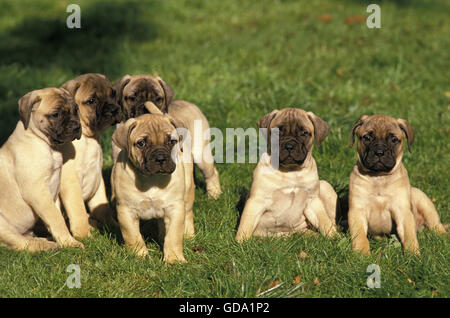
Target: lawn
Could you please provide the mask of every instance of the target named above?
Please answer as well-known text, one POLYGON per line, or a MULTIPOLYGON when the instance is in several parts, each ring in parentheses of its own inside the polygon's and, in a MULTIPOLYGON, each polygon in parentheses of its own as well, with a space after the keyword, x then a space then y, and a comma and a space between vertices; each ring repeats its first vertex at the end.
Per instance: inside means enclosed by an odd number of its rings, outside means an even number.
MULTIPOLYGON (((349 174, 356 160, 356 150, 348 147, 352 125, 361 115, 381 113, 406 119, 413 125, 416 137, 410 153, 406 151, 403 159, 413 185, 419 187, 432 198, 443 222, 450 222, 450 204, 448 199, 450 155, 450 55, 450 3, 444 0, 402 1, 377 1, 381 8, 381 29, 369 29, 365 23, 367 2, 347 0, 296 1, 282 0, 236 1, 209 0, 131 1, 76 1, 81 7, 81 29, 69 29, 65 26, 67 5, 75 1, 27 1, 5 0, 0 3, 0 144, 7 139, 18 121, 17 100, 30 90, 59 85, 83 73, 104 73, 112 82, 127 74, 157 73, 174 88, 175 97, 196 103, 204 112, 212 126, 220 129, 256 127, 258 119, 275 108, 299 107, 315 113, 330 124, 330 132, 322 147, 313 149, 320 177, 329 181, 337 192, 342 206, 346 207, 349 174)), ((168 266, 163 263, 160 245, 148 239, 150 259, 140 260, 124 248, 120 234, 113 231, 94 231, 93 238, 82 240, 87 249, 64 249, 54 252, 31 254, 0 248, 0 297, 450 297, 450 239, 425 230, 418 235, 422 256, 418 258, 404 253, 395 237, 371 242, 371 256, 352 253, 350 235, 343 231, 333 241, 322 237, 294 235, 288 238, 268 239, 254 238, 240 245, 234 240, 240 213, 250 186, 255 163, 225 163, 216 165, 220 175, 223 195, 216 201, 207 198, 202 175, 196 169, 195 238, 184 242, 184 252, 188 263, 168 266), (67 288, 66 282, 69 264, 77 264, 81 271, 81 288, 67 288), (370 264, 380 265, 381 288, 367 288, 367 269, 370 264)), ((110 142, 113 128, 102 134, 104 154, 104 174, 108 184, 112 166, 110 142)))

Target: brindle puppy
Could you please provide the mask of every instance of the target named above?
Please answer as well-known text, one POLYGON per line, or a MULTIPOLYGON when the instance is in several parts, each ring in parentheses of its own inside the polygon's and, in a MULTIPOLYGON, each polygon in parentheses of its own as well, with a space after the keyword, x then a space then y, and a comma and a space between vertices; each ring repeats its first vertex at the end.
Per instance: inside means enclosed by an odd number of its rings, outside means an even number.
POLYGON ((60 147, 81 136, 81 127, 78 115, 78 108, 69 92, 63 89, 53 88, 48 88, 30 92, 19 100, 19 111, 21 120, 12 134, 0 150, 0 226, 0 244, 16 249, 31 251, 37 251, 51 249, 61 246, 83 247, 83 245, 74 239, 68 230, 61 212, 57 204, 60 182, 60 176, 63 159, 60 147), (42 238, 32 238, 32 229, 39 218, 44 222, 56 242, 52 242, 42 238))
POLYGON ((414 140, 414 132, 410 124, 405 119, 397 119, 383 115, 366 116, 365 114, 356 122, 352 130, 350 146, 353 146, 355 135, 357 139, 357 148, 358 160, 350 176, 349 193, 349 227, 353 242, 353 249, 360 251, 364 254, 370 254, 369 244, 367 233, 378 235, 396 233, 399 237, 404 249, 419 255, 419 245, 415 231, 425 225, 439 233, 446 233, 438 214, 431 200, 420 190, 410 185, 407 171, 402 163, 403 151, 403 146, 405 138, 409 148, 414 140))
MULTIPOLYGON (((180 100, 173 101, 173 90, 165 81, 158 77, 147 75, 126 75, 114 84, 118 94, 118 100, 122 107, 125 119, 134 118, 150 112, 145 108, 145 102, 151 102, 164 113, 168 113, 171 117, 175 118, 182 126, 188 129, 191 138, 184 143, 184 151, 187 156, 192 153, 194 161, 205 176, 207 191, 209 196, 217 199, 221 192, 218 173, 214 166, 214 159, 211 152, 210 145, 209 123, 199 108, 195 105, 186 101, 180 100), (196 136, 197 132, 201 136, 196 136)), ((117 157, 119 150, 113 143, 113 158, 117 157)))
POLYGON ((324 235, 332 236, 336 233, 335 223, 337 196, 330 184, 325 181, 319 179, 316 163, 312 155, 314 141, 319 145, 326 137, 328 133, 328 124, 313 113, 294 108, 288 108, 280 110, 276 110, 266 115, 258 121, 258 128, 267 129, 267 138, 270 145, 275 140, 275 149, 269 146, 267 152, 263 154, 254 172, 250 194, 243 211, 236 237, 239 243, 253 235, 264 236, 276 236, 289 235, 296 232, 300 233, 311 230, 311 226, 317 229, 324 235))
POLYGON ((83 238, 90 235, 88 217, 85 202, 90 210, 90 217, 91 223, 114 223, 106 194, 104 182, 102 175, 103 157, 100 139, 100 133, 111 126, 121 121, 122 117, 121 109, 116 100, 116 92, 106 77, 100 74, 85 74, 65 83, 62 87, 68 90, 73 95, 78 106, 82 127, 82 134, 81 139, 63 147, 64 163, 62 170, 61 189, 60 197, 69 218, 71 231, 74 236, 83 238))

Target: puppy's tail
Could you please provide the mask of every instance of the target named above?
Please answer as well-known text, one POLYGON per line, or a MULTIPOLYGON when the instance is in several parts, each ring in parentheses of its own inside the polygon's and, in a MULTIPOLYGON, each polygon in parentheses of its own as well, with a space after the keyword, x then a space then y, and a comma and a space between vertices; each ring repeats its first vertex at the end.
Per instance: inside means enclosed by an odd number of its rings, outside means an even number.
POLYGON ((144 105, 147 110, 148 110, 150 114, 163 114, 161 110, 153 103, 149 101, 147 101, 144 105))

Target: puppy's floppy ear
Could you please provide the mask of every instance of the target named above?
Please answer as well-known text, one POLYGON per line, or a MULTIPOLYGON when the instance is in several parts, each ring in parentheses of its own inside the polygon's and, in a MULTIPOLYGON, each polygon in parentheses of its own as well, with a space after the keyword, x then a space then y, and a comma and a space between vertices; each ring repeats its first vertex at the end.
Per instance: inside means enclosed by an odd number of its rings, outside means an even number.
POLYGON ((410 152, 410 147, 414 141, 414 131, 412 127, 409 123, 409 122, 403 119, 399 118, 397 121, 401 130, 403 131, 406 137, 408 144, 408 149, 410 152))
POLYGON ((279 110, 276 109, 260 118, 257 123, 258 128, 262 128, 265 129, 261 131, 264 137, 268 140, 268 136, 270 132, 268 130, 270 126, 271 121, 274 119, 279 110))
POLYGON ((321 142, 323 142, 327 136, 329 131, 329 125, 322 119, 311 112, 307 112, 308 117, 311 121, 312 122, 314 127, 314 131, 315 141, 318 147, 320 147, 321 142))
POLYGON ((124 150, 129 151, 129 147, 128 143, 130 135, 133 130, 137 125, 137 120, 134 118, 132 118, 127 121, 119 126, 114 133, 112 137, 113 142, 121 149, 124 150))
POLYGON ((356 131, 365 121, 368 117, 367 115, 363 115, 363 116, 358 119, 358 120, 354 125, 351 132, 351 137, 349 147, 351 147, 353 146, 356 133, 356 131))
POLYGON ((60 87, 66 90, 75 98, 76 93, 78 89, 79 89, 81 85, 81 81, 77 78, 68 81, 60 87))
POLYGON ((172 88, 160 77, 158 75, 157 79, 164 91, 165 97, 165 105, 166 111, 173 99, 174 92, 172 88))
POLYGON ((122 101, 123 95, 123 91, 125 87, 131 80, 131 76, 127 74, 113 84, 113 89, 115 90, 116 94, 116 99, 117 101, 120 106, 123 106, 122 101))
POLYGON ((31 116, 32 111, 36 108, 37 104, 41 101, 41 97, 37 94, 34 92, 29 92, 21 98, 20 98, 18 102, 19 108, 19 112, 20 120, 22 121, 25 128, 26 129, 28 128, 31 116))

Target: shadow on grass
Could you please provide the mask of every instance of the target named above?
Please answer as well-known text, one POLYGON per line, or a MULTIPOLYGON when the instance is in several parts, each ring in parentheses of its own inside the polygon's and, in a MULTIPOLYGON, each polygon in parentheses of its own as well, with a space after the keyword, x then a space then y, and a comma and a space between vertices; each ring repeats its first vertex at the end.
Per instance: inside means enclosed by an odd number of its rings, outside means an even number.
MULTIPOLYGON (((154 40, 158 36, 157 28, 151 22, 151 16, 142 16, 142 6, 140 2, 108 2, 96 2, 81 8, 81 29, 69 29, 66 25, 66 18, 70 15, 63 10, 59 17, 47 18, 32 14, 25 16, 21 22, 11 29, 4 30, 0 34, 0 65, 8 67, 15 66, 20 71, 8 73, 8 78, 0 81, 0 99, 5 103, 6 97, 16 99, 15 105, 9 102, 0 108, 0 144, 4 143, 14 128, 18 120, 17 100, 31 90, 43 88, 37 87, 35 81, 24 78, 24 74, 31 73, 33 78, 43 78, 49 71, 56 70, 57 76, 61 76, 61 71, 68 76, 60 80, 64 81, 81 74, 94 72, 105 74, 111 79, 118 78, 127 72, 124 68, 124 60, 120 53, 120 48, 126 43, 134 43, 154 40)), ((37 10, 27 10, 31 12, 40 12, 37 10)))

